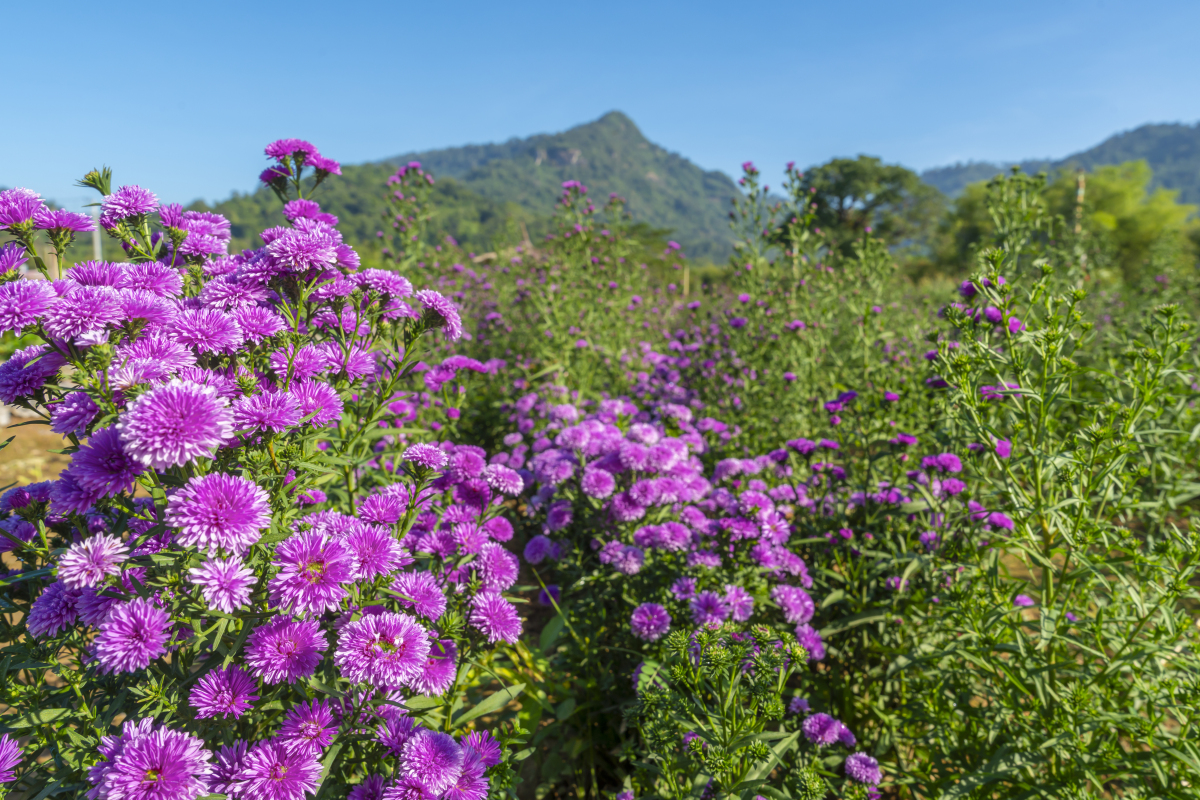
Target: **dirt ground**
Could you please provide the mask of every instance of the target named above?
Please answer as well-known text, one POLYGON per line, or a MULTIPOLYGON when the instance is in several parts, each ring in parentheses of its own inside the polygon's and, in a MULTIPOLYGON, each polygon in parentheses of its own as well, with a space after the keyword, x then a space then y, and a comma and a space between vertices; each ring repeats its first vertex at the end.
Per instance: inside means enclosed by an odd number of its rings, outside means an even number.
POLYGON ((68 442, 61 436, 52 432, 47 425, 18 425, 25 420, 14 416, 8 426, 0 427, 0 443, 12 437, 16 437, 0 450, 0 488, 15 484, 22 485, 56 478, 70 461, 70 456, 48 453, 52 449, 62 449, 68 442))

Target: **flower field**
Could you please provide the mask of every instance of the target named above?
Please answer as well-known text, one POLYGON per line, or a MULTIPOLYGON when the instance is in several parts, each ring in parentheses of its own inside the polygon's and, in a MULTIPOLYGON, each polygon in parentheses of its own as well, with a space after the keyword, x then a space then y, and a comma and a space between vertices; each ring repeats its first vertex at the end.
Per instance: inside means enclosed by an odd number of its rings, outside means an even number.
POLYGON ((704 279, 674 242, 653 247, 617 195, 595 201, 578 181, 565 182, 551 234, 478 256, 438 231, 428 200, 435 179, 414 161, 378 188, 390 203, 374 243, 347 242, 319 198, 342 168, 305 140, 271 142, 261 183, 278 197, 278 218, 252 248, 231 254, 232 224, 218 213, 184 209, 98 169, 81 182, 97 192, 100 230, 123 248, 122 262, 67 261, 67 249, 94 224, 23 189, 0 191, 0 329, 16 346, 0 369, 0 402, 26 409, 65 467, 53 480, 19 481, 0 494, 0 793, 13 798, 454 800, 576 798, 1191 798, 1200 796, 1200 627, 1192 511, 1200 494, 1195 274, 1135 288, 1090 273, 1075 227, 1042 212, 1044 184, 1015 173, 986 187, 995 238, 973 252, 970 276, 917 285, 896 274, 894 250, 870 232, 838 243, 821 226, 803 174, 790 165, 780 201, 747 163, 730 219, 740 239, 728 270, 704 279))

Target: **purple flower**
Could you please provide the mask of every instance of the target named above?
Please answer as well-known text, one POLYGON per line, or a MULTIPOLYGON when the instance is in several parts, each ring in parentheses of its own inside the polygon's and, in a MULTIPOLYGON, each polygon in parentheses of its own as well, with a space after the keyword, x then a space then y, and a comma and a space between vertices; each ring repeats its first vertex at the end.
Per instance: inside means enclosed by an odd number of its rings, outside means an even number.
POLYGON ((62 435, 74 434, 78 437, 85 436, 87 427, 98 413, 99 409, 89 395, 81 391, 68 393, 60 402, 51 405, 51 430, 62 435))
POLYGON ((16 242, 8 242, 0 246, 0 276, 17 269, 28 261, 28 254, 24 247, 16 242))
POLYGON ((694 578, 688 577, 683 577, 676 580, 672 585, 669 590, 673 597, 678 600, 689 600, 696 596, 696 582, 694 578))
POLYGON ((806 698, 798 697, 793 697, 788 706, 788 712, 794 714, 807 713, 811 710, 809 702, 806 698))
POLYGON ((323 427, 341 418, 343 411, 343 403, 337 391, 327 384, 317 381, 294 381, 291 386, 289 393, 298 407, 300 418, 309 417, 308 424, 314 428, 323 427))
POLYGON ((93 433, 92 437, 75 453, 68 469, 75 482, 84 489, 94 494, 95 498, 108 497, 133 490, 136 477, 144 471, 144 467, 129 457, 122 448, 117 430, 113 427, 108 427, 93 433))
POLYGON ((20 187, 13 189, 0 191, 0 229, 31 222, 37 213, 46 207, 38 194, 26 188, 20 187))
POLYGON ((213 670, 204 675, 190 692, 189 704, 197 709, 196 718, 201 719, 217 716, 239 718, 260 697, 255 693, 256 685, 249 675, 241 668, 235 665, 226 668, 213 670))
POLYGON ((724 587, 726 591, 723 600, 725 607, 729 609, 730 614, 735 621, 742 622, 748 621, 753 613, 754 599, 742 586, 728 584, 724 587))
POLYGON ((600 499, 609 497, 613 493, 615 486, 615 479, 610 472, 600 469, 585 469, 581 481, 581 487, 583 492, 590 497, 600 499))
POLYGON ((402 597, 398 598, 402 604, 413 609, 417 614, 433 621, 439 619, 446 609, 446 598, 433 575, 427 572, 413 572, 400 573, 393 582, 393 590, 402 597))
POLYGON ((27 629, 30 635, 39 639, 54 636, 73 627, 78 617, 77 605, 81 595, 81 590, 69 588, 63 581, 57 581, 48 586, 33 603, 26 619, 27 629))
POLYGON ((53 209, 43 208, 34 213, 34 227, 38 229, 60 231, 87 232, 96 230, 92 220, 88 215, 63 209, 53 209))
POLYGON ((210 554, 222 550, 239 556, 259 540, 261 534, 270 524, 270 502, 266 491, 247 478, 221 473, 212 473, 204 476, 192 478, 169 499, 166 516, 169 524, 179 529, 176 540, 181 547, 195 547, 210 554))
POLYGON ((116 191, 104 198, 100 220, 101 226, 107 229, 115 228, 121 220, 148 214, 154 211, 159 205, 157 197, 151 192, 136 185, 122 186, 116 191))
POLYGON ((457 672, 457 659, 458 651, 453 639, 432 639, 428 658, 419 675, 410 681, 409 685, 419 693, 432 696, 441 695, 453 685, 457 672))
POLYGON ((694 623, 698 625, 722 624, 730 616, 730 610, 721 597, 713 591, 702 591, 690 600, 689 605, 694 623))
POLYGON ((936 550, 939 545, 939 534, 934 531, 925 531, 919 535, 918 540, 926 549, 929 552, 936 550))
POLYGON ((876 759, 864 753, 854 753, 847 757, 844 766, 846 776, 855 782, 875 786, 882 782, 882 774, 876 759))
POLYGON ((376 525, 362 525, 354 529, 344 540, 351 552, 353 559, 351 581, 371 580, 380 575, 387 574, 410 563, 412 559, 394 538, 388 528, 376 525))
POLYGON ((237 797, 240 789, 240 778, 247 751, 247 742, 238 740, 231 745, 220 746, 212 772, 208 777, 206 783, 208 792, 220 793, 232 797, 237 797))
POLYGON ((433 471, 440 470, 446 465, 448 458, 445 452, 435 445, 427 443, 422 443, 409 446, 403 454, 403 459, 415 463, 418 467, 433 471))
POLYGON ((789 624, 801 624, 809 622, 815 612, 815 605, 810 595, 801 588, 783 584, 779 584, 771 590, 771 599, 780 606, 784 613, 785 619, 789 624))
POLYGON ((251 631, 246 644, 246 663, 257 677, 270 684, 283 682, 294 683, 313 674, 321 658, 320 652, 327 649, 328 643, 316 620, 297 621, 278 616, 251 631))
POLYGON ((1014 530, 1014 521, 1005 514, 1001 512, 992 512, 987 515, 987 523, 994 527, 1009 530, 1014 530))
POLYGON ((491 592, 481 592, 472 600, 469 620, 471 625, 484 633, 490 644, 499 641, 514 643, 518 640, 522 627, 520 618, 514 606, 499 594, 491 592))
POLYGON ((235 430, 248 432, 263 431, 281 432, 300 423, 301 416, 300 409, 295 398, 290 394, 282 392, 262 392, 258 394, 239 398, 235 401, 233 414, 235 430))
POLYGON ((318 749, 323 749, 331 743, 336 727, 333 723, 333 716, 329 704, 323 700, 314 700, 307 704, 301 703, 289 710, 278 732, 278 738, 283 741, 299 742, 318 749))
POLYGON ((13 353, 9 360, 0 365, 0 402, 11 405, 19 398, 29 396, 42 389, 47 380, 56 374, 59 368, 66 363, 65 358, 44 345, 33 345, 13 353))
POLYGON ((519 569, 519 562, 516 556, 508 551, 500 545, 490 541, 482 546, 475 562, 481 579, 481 591, 499 592, 509 588, 515 583, 519 569))
POLYGON ((178 342, 192 348, 201 354, 231 354, 237 352, 245 340, 245 335, 232 315, 215 308, 186 309, 179 314, 172 327, 172 334, 178 342))
POLYGON ((557 605, 561 605, 561 588, 556 584, 550 584, 539 591, 537 602, 542 606, 551 607, 557 605))
POLYGON ((509 467, 498 464, 493 464, 485 467, 482 474, 489 487, 502 494, 509 496, 517 496, 524 488, 524 482, 519 473, 509 467))
POLYGON ((334 660, 344 678, 356 683, 366 681, 379 688, 395 688, 405 684, 419 676, 429 655, 430 643, 426 630, 410 616, 393 612, 385 612, 366 616, 345 626, 340 634, 334 660))
POLYGON ((634 635, 645 641, 656 641, 668 632, 672 621, 670 616, 663 606, 653 603, 643 603, 636 608, 632 614, 630 623, 634 635))
POLYGON ((100 626, 94 644, 94 652, 102 672, 116 673, 131 672, 143 669, 153 660, 166 652, 165 644, 169 638, 170 619, 167 613, 149 601, 139 597, 135 597, 128 601, 114 604, 109 610, 105 620, 100 626))
POLYGON ((403 745, 398 772, 401 778, 411 781, 423 787, 433 796, 441 795, 457 781, 462 771, 464 756, 463 750, 450 735, 422 728, 416 731, 403 745))
POLYGON ((795 632, 798 642, 809 654, 809 662, 815 662, 823 660, 825 656, 825 650, 821 636, 809 623, 801 623, 796 627, 795 632))
POLYGON ((159 469, 185 464, 197 458, 212 456, 210 451, 230 441, 233 431, 233 416, 225 399, 219 397, 214 388, 174 379, 168 384, 152 389, 136 398, 116 423, 124 448, 129 455, 144 465, 159 469))
POLYGON ((286 138, 271 142, 264 150, 266 155, 279 161, 295 155, 302 158, 307 158, 318 154, 317 148, 307 141, 294 138, 286 138))
POLYGON ((59 558, 58 569, 59 579, 69 588, 79 589, 98 586, 110 575, 117 575, 120 570, 118 565, 128 557, 129 550, 118 537, 101 534, 74 544, 59 558))
POLYGON ((135 724, 132 720, 123 723, 121 737, 104 737, 98 749, 105 760, 89 769, 89 779, 95 786, 86 796, 100 800, 140 800, 154 798, 177 800, 191 800, 207 793, 207 779, 213 769, 210 762, 212 755, 204 746, 204 742, 194 735, 154 725, 152 719, 146 718, 135 724))
POLYGON ((806 718, 801 727, 803 734, 808 741, 819 746, 825 746, 833 744, 839 741, 841 731, 845 726, 839 721, 824 713, 816 713, 806 718))
POLYGON ((15 778, 15 769, 22 759, 22 749, 19 743, 7 734, 0 734, 0 783, 9 783, 15 778))
POLYGON ((464 761, 462 770, 457 780, 443 795, 444 800, 483 800, 488 796, 489 782, 485 772, 487 768, 481 757, 472 750, 463 747, 464 761))
POLYGON ((274 562, 280 571, 269 581, 269 598, 272 606, 293 614, 317 614, 338 609, 348 591, 341 585, 350 581, 353 570, 353 553, 343 541, 318 532, 309 531, 295 534, 278 545, 274 562))
POLYGON ((1019 594, 1013 598, 1013 603, 1014 607, 1031 607, 1036 605, 1036 601, 1027 595, 1019 594))
POLYGON ((998 457, 1005 459, 1011 457, 1012 447, 1011 441, 1003 439, 998 439, 995 446, 995 451, 998 457))
POLYGON ((200 588, 202 596, 210 608, 229 614, 248 603, 256 581, 254 572, 236 559, 221 560, 212 558, 200 566, 189 570, 189 581, 200 588))
MULTIPOLYGON (((43 318, 58 298, 49 281, 23 279, 0 284, 0 333, 19 331, 43 318)), ((0 266, 3 266, 3 255, 12 251, 6 247, 0 250, 0 266)))
POLYGON ((287 740, 261 741, 245 757, 234 796, 245 798, 260 798, 264 800, 304 800, 306 794, 316 794, 322 768, 318 751, 305 747, 295 747, 287 740))
POLYGON ((245 337, 246 341, 259 344, 266 339, 285 329, 284 321, 278 314, 266 308, 258 306, 240 306, 233 309, 230 313, 245 337))
POLYGON ((361 783, 350 789, 347 800, 383 800, 385 788, 390 784, 386 776, 378 774, 368 775, 361 783))
POLYGON ((524 557, 527 562, 535 565, 540 563, 550 556, 553 551, 553 541, 544 535, 539 534, 531 538, 524 549, 524 557))
POLYGON ((461 338, 464 331, 458 309, 446 298, 438 292, 431 290, 421 290, 414 293, 415 299, 419 301, 424 310, 422 317, 423 324, 429 329, 442 328, 444 337, 449 341, 455 341, 461 338))

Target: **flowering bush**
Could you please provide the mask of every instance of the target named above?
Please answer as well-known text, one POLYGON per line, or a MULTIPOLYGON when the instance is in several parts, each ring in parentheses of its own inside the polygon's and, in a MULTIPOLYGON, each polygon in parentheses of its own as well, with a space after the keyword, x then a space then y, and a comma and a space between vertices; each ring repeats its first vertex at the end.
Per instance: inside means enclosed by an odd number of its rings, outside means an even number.
POLYGON ((486 465, 483 450, 446 441, 421 443, 421 428, 405 428, 428 397, 413 384, 421 348, 433 333, 452 343, 463 334, 458 309, 437 291, 417 290, 400 274, 365 268, 310 193, 340 167, 305 141, 272 142, 262 180, 284 200, 282 225, 262 232, 263 247, 229 256, 230 224, 218 215, 183 211, 135 185, 111 189, 107 170, 84 178, 103 195, 100 223, 130 256, 127 263, 80 262, 52 282, 18 274, 24 262, 47 275, 34 247, 41 232, 60 255, 87 218, 49 210, 23 188, 0 194, 0 220, 10 234, 0 292, 0 327, 37 340, 0 366, 0 400, 25 407, 69 441, 70 465, 56 481, 11 488, 0 499, 3 550, 18 566, 0 582, 5 608, 0 697, 11 709, 0 744, 0 777, 32 796, 195 798, 204 795, 298 800, 307 795, 478 800, 511 784, 511 750, 520 729, 498 726, 500 711, 523 687, 498 685, 490 665, 500 644, 518 641, 523 623, 505 593, 517 579, 517 558, 503 548, 513 529, 500 513, 504 497, 520 489, 520 478, 508 468, 486 465))
POLYGON ((1187 287, 1089 300, 1070 246, 1021 214, 1038 182, 995 180, 985 201, 1001 229, 970 280, 916 299, 893 278, 888 250, 870 236, 834 244, 819 229, 801 174, 789 165, 785 202, 775 204, 749 163, 731 217, 740 242, 728 272, 696 291, 678 247, 642 243, 615 196, 599 212, 580 183, 566 182, 550 236, 477 257, 434 235, 427 171, 408 163, 390 179, 384 270, 367 268, 311 195, 340 168, 303 141, 274 142, 262 182, 280 197, 287 224, 262 232, 263 247, 228 255, 229 224, 219 216, 164 205, 140 187, 111 188, 107 171, 84 178, 104 196, 101 225, 124 246, 127 263, 77 263, 53 281, 34 239, 61 255, 89 219, 49 209, 26 189, 1 194, 0 327, 25 339, 0 370, 0 400, 25 406, 66 439, 70 465, 56 481, 8 489, 0 498, 6 648, 0 651, 0 777, 30 797, 328 797, 480 800, 484 796, 668 797, 1191 797, 1198 780, 1193 706, 1200 695, 1192 508, 1198 498, 1195 328, 1182 305, 1143 303, 1194 297, 1187 287))

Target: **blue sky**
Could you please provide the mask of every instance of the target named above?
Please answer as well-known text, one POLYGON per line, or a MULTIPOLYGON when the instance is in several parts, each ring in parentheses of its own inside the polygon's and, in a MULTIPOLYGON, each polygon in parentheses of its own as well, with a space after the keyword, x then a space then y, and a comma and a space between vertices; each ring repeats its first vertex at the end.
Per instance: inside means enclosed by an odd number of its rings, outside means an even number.
POLYGON ((1166 1, 970 2, 622 2, 211 2, 202 3, 9 3, 4 13, 7 70, 0 115, 0 185, 23 185, 73 207, 87 200, 71 183, 95 164, 113 166, 118 183, 141 183, 168 200, 218 199, 253 188, 265 142, 288 135, 310 139, 328 156, 353 164, 411 151, 562 130, 616 108, 630 115, 649 138, 705 167, 733 173, 749 158, 773 177, 789 159, 804 165, 863 152, 919 169, 964 160, 1005 160, 1069 154, 1141 123, 1200 120, 1199 3, 1166 1))

